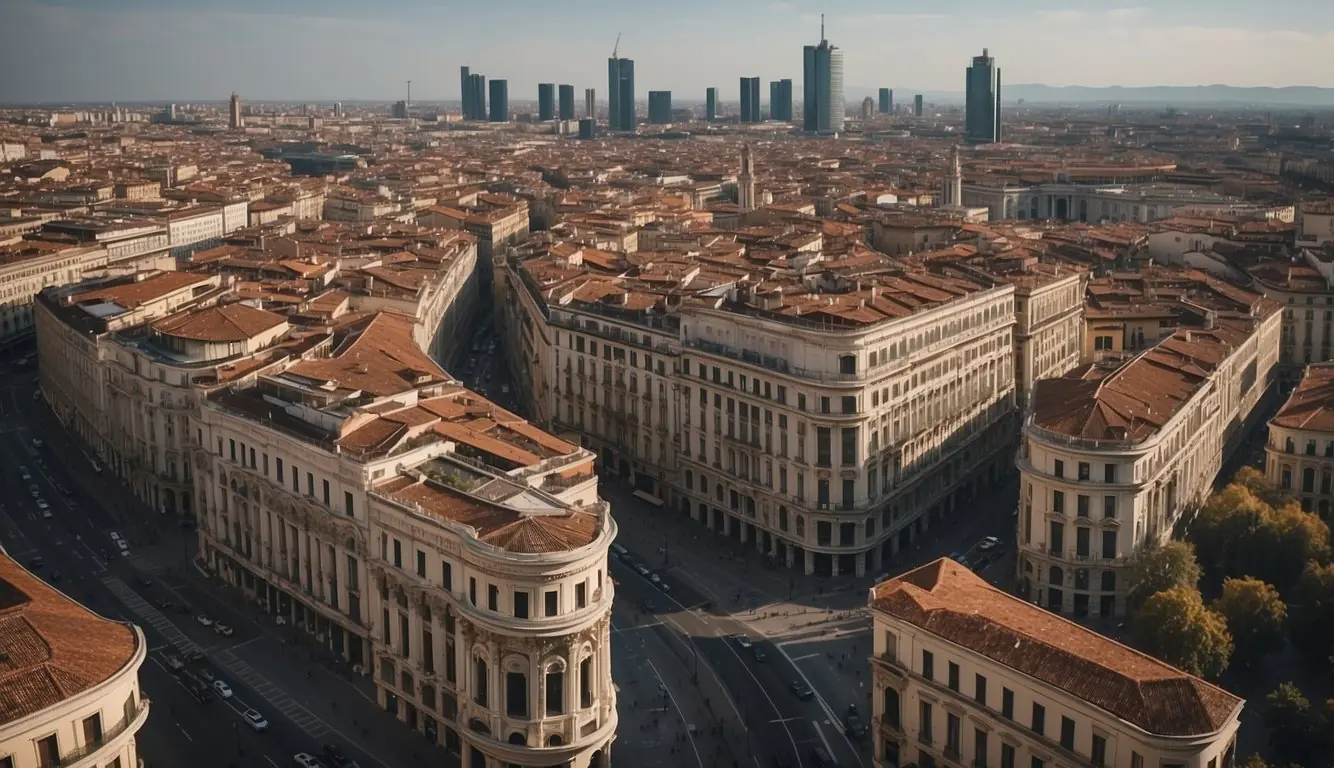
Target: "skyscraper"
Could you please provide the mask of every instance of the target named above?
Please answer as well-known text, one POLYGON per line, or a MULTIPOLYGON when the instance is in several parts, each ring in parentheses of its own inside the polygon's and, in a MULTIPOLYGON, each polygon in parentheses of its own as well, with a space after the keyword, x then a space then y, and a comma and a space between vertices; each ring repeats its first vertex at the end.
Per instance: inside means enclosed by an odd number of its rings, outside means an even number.
POLYGON ((860 109, 860 118, 864 121, 868 121, 872 119, 875 113, 876 106, 874 101, 871 97, 867 96, 862 101, 860 109))
POLYGON ((706 113, 705 120, 711 122, 717 119, 717 87, 710 87, 706 89, 706 113))
POLYGON ((466 120, 487 120, 486 107, 486 79, 484 75, 477 73, 470 73, 466 93, 466 106, 468 111, 464 114, 466 120))
POLYGON ((846 108, 843 93, 843 52, 824 39, 824 23, 822 14, 821 19, 821 42, 817 45, 804 46, 804 79, 803 130, 810 132, 842 132, 846 108))
POLYGON ((585 117, 591 119, 596 119, 596 101, 594 88, 585 88, 585 117))
POLYGON ((609 94, 608 99, 609 113, 608 124, 611 131, 633 131, 635 127, 635 106, 634 61, 613 55, 608 61, 609 94))
POLYGON ((652 124, 667 124, 672 122, 671 91, 650 91, 648 95, 648 122, 652 124))
POLYGON ((229 108, 229 128, 233 130, 238 130, 242 128, 244 123, 242 115, 241 101, 239 95, 234 92, 230 95, 229 108))
POLYGON ((913 107, 914 117, 922 117, 924 112, 923 107, 923 97, 920 93, 914 96, 913 107))
POLYGON ((471 107, 470 88, 470 66, 463 66, 460 68, 461 88, 461 102, 462 118, 465 120, 474 119, 471 107))
POLYGON ((489 85, 490 108, 489 117, 489 122, 507 122, 509 118, 507 87, 507 81, 503 79, 493 79, 489 85))
POLYGON ((1000 69, 996 67, 994 59, 988 55, 988 50, 984 49, 981 55, 973 58, 966 77, 965 126, 966 136, 969 141, 986 143, 1001 141, 1000 100, 1000 69))
POLYGON ((758 123, 761 119, 759 104, 759 77, 741 77, 740 82, 740 123, 758 123))
POLYGON ((793 118, 792 79, 784 79, 770 82, 770 120, 790 122, 793 118))
POLYGON ((558 89, 559 115, 559 120, 566 121, 575 119, 575 90, 573 85, 565 84, 561 84, 558 89))
POLYGON ((893 93, 892 89, 886 88, 880 88, 878 93, 879 101, 878 110, 880 114, 892 114, 893 110, 893 93))
POLYGON ((555 83, 539 83, 538 88, 539 120, 544 121, 555 119, 555 83))

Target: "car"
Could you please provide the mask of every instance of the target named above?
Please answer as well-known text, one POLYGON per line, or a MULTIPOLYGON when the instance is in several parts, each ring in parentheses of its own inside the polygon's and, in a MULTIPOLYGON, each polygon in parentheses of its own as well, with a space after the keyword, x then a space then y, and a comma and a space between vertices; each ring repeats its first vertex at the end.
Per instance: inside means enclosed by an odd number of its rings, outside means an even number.
POLYGON ((357 768, 357 763, 349 758, 341 748, 334 744, 327 743, 322 746, 322 755, 327 762, 335 768, 357 768))
POLYGON ((953 552, 948 556, 952 559, 966 567, 970 565, 967 557, 963 553, 953 552))
POLYGON ((39 438, 33 438, 32 443, 34 447, 39 449, 43 447, 43 441, 39 438))
POLYGON ((109 538, 114 541, 118 541, 121 540, 121 536, 118 532, 113 530, 109 532, 109 538))
POLYGON ((752 647, 752 643, 748 635, 742 634, 733 635, 733 638, 737 644, 739 646, 744 649, 749 649, 752 647))
POLYGON ((212 700, 213 695, 210 687, 202 682, 192 682, 185 685, 194 698, 201 703, 206 703, 212 700))
POLYGON ((183 669, 185 665, 181 658, 174 654, 169 654, 164 657, 165 663, 170 670, 177 671, 183 669))
POLYGON ((116 543, 122 557, 129 556, 130 552, 128 542, 123 539, 119 539, 116 543))
POLYGON ((30 570, 38 570, 42 569, 44 562, 43 557, 37 556, 30 560, 28 566, 30 570))
POLYGON ((641 576, 648 577, 651 572, 645 565, 641 564, 636 564, 635 569, 641 576))
POLYGON ((233 696, 233 692, 229 685, 224 681, 216 678, 212 683, 212 687, 221 698, 228 699, 233 696))
POLYGON ((865 725, 862 721, 860 715, 854 712, 850 712, 844 716, 844 730, 846 735, 851 738, 860 738, 866 734, 867 730, 865 725))
POLYGON ((193 611, 192 605, 188 603, 182 603, 176 606, 177 612, 185 615, 190 615, 193 611))
POLYGON ((50 508, 49 503, 45 500, 39 497, 36 502, 37 508, 41 510, 46 510, 50 508))
POLYGON ((294 762, 302 768, 324 768, 323 763, 313 755, 303 752, 294 754, 294 762))
POLYGON ((978 549, 985 552, 995 549, 1000 543, 998 538, 993 536, 986 536, 978 543, 978 549))
POLYGON ((50 583, 59 583, 62 579, 62 574, 58 571, 53 571, 50 577, 50 583))
POLYGON ((52 519, 54 516, 51 510, 47 507, 43 506, 41 515, 43 519, 52 519))
POLYGON ((249 708, 243 714, 243 718, 247 724, 255 731, 266 731, 269 726, 267 719, 255 709, 249 708))
POLYGON ((231 637, 234 633, 234 629, 227 625, 219 623, 214 624, 214 631, 218 634, 225 637, 231 637))
POLYGON ((153 605, 160 610, 166 610, 171 608, 173 604, 170 600, 159 598, 153 601, 153 605))
POLYGON ((206 615, 201 614, 196 617, 196 621, 201 625, 205 627, 213 627, 214 621, 206 615))
POLYGON ((640 610, 645 613, 652 613, 656 612, 656 606, 650 599, 643 599, 640 604, 640 610))
POLYGON ((195 662, 201 660, 203 657, 203 652, 198 648, 192 648, 184 653, 184 658, 190 662, 195 662))
POLYGON ((806 701, 813 699, 816 694, 810 685, 803 681, 798 680, 792 682, 789 687, 791 691, 799 700, 806 701))
POLYGON ((36 499, 40 497, 40 489, 35 485, 29 485, 29 491, 32 498, 36 499))
POLYGON ((217 678, 213 671, 207 668, 198 670, 197 674, 200 679, 206 682, 210 685, 215 682, 217 678))
POLYGON ((660 575, 656 573, 650 573, 648 577, 651 583, 656 584, 662 584, 662 579, 660 575))
POLYGON ((21 477, 26 481, 31 479, 31 473, 29 469, 26 465, 21 465, 19 469, 21 477))
POLYGON ((752 650, 753 655, 756 662, 762 663, 766 661, 767 655, 764 650, 757 646, 755 646, 752 650))

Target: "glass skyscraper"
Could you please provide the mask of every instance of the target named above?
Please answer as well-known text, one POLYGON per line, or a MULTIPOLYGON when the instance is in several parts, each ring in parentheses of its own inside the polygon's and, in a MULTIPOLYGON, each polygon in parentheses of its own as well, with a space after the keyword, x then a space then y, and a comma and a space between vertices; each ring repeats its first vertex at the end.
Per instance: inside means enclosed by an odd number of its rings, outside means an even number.
POLYGON ((761 122, 759 94, 760 77, 741 77, 740 82, 740 123, 756 123, 761 122))
POLYGON ((555 119, 555 83, 538 83, 539 120, 544 121, 555 119))
POLYGON ((615 131, 635 131, 634 61, 626 58, 612 57, 608 61, 609 94, 608 99, 608 121, 609 129, 615 131))
POLYGON ((573 85, 567 84, 562 84, 558 86, 559 119, 565 121, 575 119, 575 89, 573 85))
POLYGON ((648 95, 648 122, 652 124, 667 124, 672 122, 671 91, 650 91, 648 95))
POLYGON ((803 129, 808 132, 842 132, 846 108, 843 90, 843 52, 823 38, 823 21, 819 45, 804 46, 804 71, 803 129))
POLYGON ((790 122, 793 118, 792 79, 783 79, 770 82, 770 120, 790 122))
POLYGON ((1000 70, 986 48, 981 55, 973 58, 971 66, 967 68, 966 85, 966 104, 965 124, 966 136, 969 141, 983 143, 992 143, 1001 141, 1000 97, 1001 91, 1000 70))
POLYGON ((507 81, 503 79, 492 79, 489 84, 490 109, 489 116, 490 122, 507 122, 509 118, 507 87, 507 81))
POLYGON ((706 96, 705 119, 710 122, 717 120, 717 87, 710 87, 706 89, 706 96))
POLYGON ((882 114, 891 114, 893 111, 893 90, 888 88, 880 88, 878 94, 879 100, 878 111, 882 114))

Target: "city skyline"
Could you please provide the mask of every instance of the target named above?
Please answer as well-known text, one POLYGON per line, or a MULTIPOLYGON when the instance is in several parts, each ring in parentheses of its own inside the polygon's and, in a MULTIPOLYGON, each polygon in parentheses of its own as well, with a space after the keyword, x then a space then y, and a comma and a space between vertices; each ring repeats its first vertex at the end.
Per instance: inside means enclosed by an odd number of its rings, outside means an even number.
MULTIPOLYGON (((679 47, 687 40, 703 51, 727 46, 746 67, 726 74, 729 82, 745 74, 772 80, 802 77, 798 48, 819 42, 819 12, 826 13, 827 36, 845 52, 848 93, 887 85, 903 92, 962 92, 962 70, 976 50, 989 47, 1015 84, 1121 86, 1230 84, 1237 86, 1334 85, 1334 9, 1303 0, 1286 3, 1256 21, 1234 0, 1208 5, 1195 0, 1082 12, 1041 0, 1003 9, 967 0, 944 7, 910 2, 887 14, 865 0, 843 0, 818 9, 782 2, 744 2, 722 9, 687 0, 667 13, 596 2, 598 13, 573 14, 520 1, 505 9, 429 7, 417 0, 399 0, 375 6, 375 16, 346 2, 288 1, 280 14, 249 0, 206 2, 182 11, 160 0, 123 0, 95 5, 85 0, 11 0, 0 42, 18 60, 33 58, 45 64, 32 70, 5 68, 0 76, 0 102, 212 100, 236 90, 252 100, 394 100, 402 98, 404 80, 413 79, 415 101, 458 101, 457 66, 466 65, 512 82, 515 99, 536 99, 537 82, 601 83, 600 67, 621 32, 620 55, 638 61, 640 100, 650 90, 670 90, 693 99, 722 80, 704 55, 679 61, 679 47), (357 56, 343 55, 339 41, 356 40, 357 56), (749 33, 733 41, 734 22, 744 21, 749 33), (1251 56, 1218 56, 1219 49, 1248 50, 1251 56), (502 40, 482 35, 487 29, 505 29, 502 40), (1133 41, 1135 57, 1123 55, 1133 41)), ((724 85, 719 98, 729 102, 736 96, 724 85)))

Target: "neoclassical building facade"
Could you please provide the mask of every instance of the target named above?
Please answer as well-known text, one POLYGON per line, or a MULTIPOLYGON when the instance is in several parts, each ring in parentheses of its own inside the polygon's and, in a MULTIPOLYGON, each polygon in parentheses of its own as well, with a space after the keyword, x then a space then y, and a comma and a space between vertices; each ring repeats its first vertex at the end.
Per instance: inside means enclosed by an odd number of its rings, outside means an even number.
POLYGON ((1266 444, 1265 475, 1270 484, 1297 499, 1304 510, 1318 514, 1326 522, 1331 521, 1331 506, 1334 502, 1334 362, 1308 365, 1300 382, 1280 409, 1268 423, 1268 438, 1266 444))

